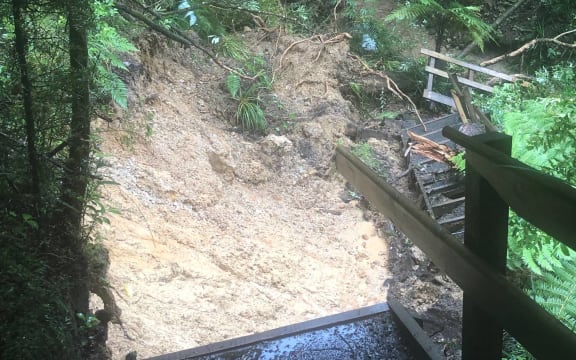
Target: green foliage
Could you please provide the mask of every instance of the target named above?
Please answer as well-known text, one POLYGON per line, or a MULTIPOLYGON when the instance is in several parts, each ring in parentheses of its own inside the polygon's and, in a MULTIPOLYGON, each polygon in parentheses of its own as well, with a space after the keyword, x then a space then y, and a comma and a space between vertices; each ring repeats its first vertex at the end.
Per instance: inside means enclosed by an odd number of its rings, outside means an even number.
POLYGON ((237 107, 235 115, 237 122, 242 128, 244 130, 261 132, 267 129, 268 125, 264 112, 260 106, 259 92, 262 86, 257 82, 253 83, 245 88, 242 87, 241 80, 239 76, 231 72, 226 79, 226 86, 232 98, 237 101, 237 107))
MULTIPOLYGON (((92 161, 78 143, 86 144, 84 134, 89 125, 88 110, 92 107, 88 97, 73 89, 92 87, 92 99, 113 99, 121 105, 125 95, 125 86, 114 73, 124 68, 120 53, 135 49, 109 25, 118 17, 110 1, 80 2, 50 2, 28 1, 21 9, 27 75, 31 83, 29 88, 24 89, 20 72, 23 64, 21 57, 16 57, 14 27, 17 17, 0 17, 0 95, 0 219, 0 309, 0 359, 83 359, 88 357, 81 348, 81 326, 72 308, 84 308, 85 280, 81 277, 86 268, 81 260, 83 248, 90 227, 84 228, 77 232, 66 226, 71 219, 61 214, 67 212, 80 218, 85 213, 83 191, 72 189, 70 183, 79 184, 91 176, 92 161), (30 172, 33 167, 40 173, 42 181, 38 196, 31 189, 30 172), (65 199, 68 194, 81 194, 70 198, 79 199, 79 211, 71 212, 65 199), (84 53, 89 51, 90 63, 87 67, 80 57, 71 61, 70 54, 84 53), (30 161, 25 150, 32 143, 38 156, 37 163, 30 161), (26 132, 26 126, 32 122, 35 126, 35 133, 26 132), (24 111, 27 99, 26 109, 34 113, 32 118, 24 111), (89 50, 83 45, 86 38, 90 44, 89 50), (84 37, 84 30, 88 30, 89 36, 84 37)), ((90 217, 103 221, 102 210, 95 201, 94 207, 86 209, 86 226, 90 217)), ((0 5, 3 14, 9 14, 7 2, 0 5)))
POLYGON ((455 168, 461 172, 465 171, 465 165, 466 161, 465 158, 465 154, 464 152, 460 152, 449 159, 452 163, 455 168))
POLYGON ((520 343, 506 332, 504 332, 503 343, 502 360, 536 360, 520 343))
POLYGON ((90 61, 95 65, 95 88, 93 91, 93 96, 96 101, 100 101, 107 102, 108 97, 117 104, 123 108, 127 108, 127 100, 128 88, 117 73, 128 71, 120 56, 126 53, 136 52, 137 48, 125 38, 120 35, 115 27, 110 26, 106 21, 114 17, 118 16, 117 11, 109 1, 94 1, 92 4, 94 10, 96 26, 89 36, 89 55, 90 61))
POLYGON ((220 40, 215 46, 215 50, 219 53, 226 57, 241 61, 247 61, 249 57, 249 53, 245 44, 241 41, 239 37, 231 35, 223 35, 220 40))
MULTIPOLYGON (((484 102, 484 107, 492 113, 492 117, 502 128, 505 132, 513 136, 513 156, 538 169, 576 185, 576 101, 576 75, 573 64, 567 63, 561 66, 556 66, 536 72, 534 84, 508 84, 497 88, 492 98, 484 102)), ((520 273, 525 269, 529 270, 531 281, 525 285, 529 294, 544 308, 559 319, 572 330, 576 331, 576 307, 573 300, 576 296, 576 252, 563 245, 515 214, 511 212, 509 227, 508 254, 508 267, 520 273)), ((521 354, 521 349, 515 348, 521 354)))
POLYGON ((573 280, 576 273, 576 256, 571 256, 561 264, 553 266, 551 271, 546 271, 541 278, 537 278, 533 280, 533 286, 528 289, 528 294, 545 309, 565 324, 571 331, 576 331, 576 303, 574 300, 576 297, 576 281, 573 280))
POLYGON ((73 314, 63 301, 60 291, 66 284, 64 279, 50 280, 50 268, 46 262, 39 253, 32 253, 27 245, 18 241, 6 232, 1 232, 0 237, 0 281, 2 288, 0 295, 0 303, 2 307, 0 314, 0 359, 36 359, 40 357, 48 359, 79 359, 78 347, 73 336, 74 330, 73 314))
POLYGON ((366 142, 361 142, 357 144, 354 144, 351 148, 351 152, 359 158, 363 162, 380 176, 387 177, 387 173, 381 162, 377 158, 370 144, 366 142))
POLYGON ((494 29, 488 24, 483 21, 480 16, 480 7, 476 6, 465 6, 455 1, 450 2, 446 7, 442 1, 428 0, 419 0, 412 2, 408 2, 403 6, 397 9, 386 17, 386 21, 419 21, 435 30, 436 38, 436 51, 440 51, 447 35, 452 34, 457 34, 464 31, 468 33, 474 42, 483 50, 485 39, 494 40, 494 29))
POLYGON ((388 63, 395 61, 400 60, 401 49, 405 44, 406 40, 402 39, 395 33, 382 21, 376 15, 374 1, 365 1, 361 6, 355 2, 348 2, 344 11, 345 16, 340 25, 340 29, 351 34, 350 49, 370 62, 381 62, 380 68, 384 69, 389 68, 388 63))
MULTIPOLYGON (((509 84, 497 87, 493 97, 485 102, 483 106, 492 113, 492 118, 508 134, 513 136, 513 156, 526 163, 572 184, 576 184, 576 109, 576 91, 574 64, 568 63, 562 66, 557 66, 536 72, 534 84, 509 84)), ((510 219, 509 240, 509 267, 516 269, 524 266, 537 274, 543 274, 566 263, 574 253, 567 248, 525 221, 513 214, 510 219)))

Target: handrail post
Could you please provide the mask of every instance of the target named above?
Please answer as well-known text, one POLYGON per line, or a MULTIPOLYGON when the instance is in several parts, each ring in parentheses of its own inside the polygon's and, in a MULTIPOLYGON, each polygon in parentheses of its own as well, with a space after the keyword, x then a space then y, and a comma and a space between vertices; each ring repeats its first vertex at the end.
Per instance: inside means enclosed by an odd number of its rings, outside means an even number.
MULTIPOLYGON (((484 178, 467 162, 466 166, 465 195, 465 224, 464 245, 481 258, 497 272, 505 275, 506 265, 508 225, 508 206, 484 178)), ((462 353, 462 360, 500 360, 502 355, 502 341, 503 329, 487 313, 479 308, 471 295, 464 293, 463 298, 462 353)), ((478 140, 508 155, 511 153, 511 137, 500 133, 487 133, 474 137, 478 140)))

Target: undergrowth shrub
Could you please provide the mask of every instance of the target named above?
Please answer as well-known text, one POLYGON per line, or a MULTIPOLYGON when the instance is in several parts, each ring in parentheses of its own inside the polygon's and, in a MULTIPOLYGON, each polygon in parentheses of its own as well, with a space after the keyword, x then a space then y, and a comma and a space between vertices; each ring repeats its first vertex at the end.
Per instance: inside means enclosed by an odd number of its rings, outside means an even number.
MULTIPOLYGON (((576 115, 576 72, 572 63, 565 64, 538 71, 535 75, 535 81, 529 85, 525 83, 508 84, 497 87, 492 98, 481 101, 482 106, 492 114, 492 119, 508 134, 513 136, 512 156, 538 169, 561 179, 576 187, 576 115)), ((572 330, 576 331, 576 306, 574 302, 576 295, 576 252, 551 237, 512 212, 509 223, 508 254, 508 266, 517 277, 524 280, 522 285, 527 293, 545 309, 556 317, 572 330)), ((529 358, 529 354, 524 357, 508 357, 511 358, 529 358)), ((521 348, 514 347, 521 354, 521 348)))
POLYGON ((67 287, 65 279, 61 279, 51 274, 50 267, 38 251, 32 251, 32 247, 24 241, 19 241, 19 237, 26 232, 21 230, 18 218, 7 215, 6 220, 14 222, 15 233, 9 234, 5 232, 0 234, 0 282, 2 286, 0 293, 0 303, 3 307, 0 311, 0 359, 37 359, 41 353, 47 359, 79 359, 79 347, 74 336, 74 314, 65 303, 61 290, 67 287))
POLYGON ((268 125, 264 112, 260 105, 260 91, 263 87, 259 82, 255 82, 249 85, 243 87, 242 82, 239 76, 231 72, 226 79, 226 86, 232 98, 237 102, 237 106, 235 116, 238 125, 244 130, 258 132, 262 132, 267 129, 268 125))
POLYGON ((127 105, 128 90, 126 85, 118 74, 122 72, 127 72, 128 70, 121 57, 121 54, 137 52, 138 50, 131 42, 120 34, 115 27, 110 25, 108 21, 118 17, 118 11, 107 2, 103 1, 95 1, 92 3, 95 19, 95 25, 94 30, 89 35, 89 59, 95 69, 94 79, 95 83, 92 92, 92 96, 96 102, 107 103, 109 99, 113 101, 121 107, 125 109, 127 105))
POLYGON ((375 152, 370 144, 366 142, 359 142, 358 144, 354 144, 351 148, 351 152, 359 158, 363 162, 375 172, 379 175, 383 177, 387 177, 387 173, 381 162, 378 159, 375 152))
MULTIPOLYGON (((485 108, 492 113, 493 120, 508 134, 513 136, 513 156, 526 163, 572 184, 576 184, 576 109, 576 90, 574 65, 569 63, 564 65, 542 70, 537 73, 533 84, 527 86, 520 84, 507 84, 496 88, 493 98, 484 102, 485 108)), ((515 215, 511 215, 510 223, 509 255, 509 267, 514 268, 525 266, 535 273, 541 275, 544 270, 550 271, 571 256, 572 252, 565 246, 559 243, 515 215)))

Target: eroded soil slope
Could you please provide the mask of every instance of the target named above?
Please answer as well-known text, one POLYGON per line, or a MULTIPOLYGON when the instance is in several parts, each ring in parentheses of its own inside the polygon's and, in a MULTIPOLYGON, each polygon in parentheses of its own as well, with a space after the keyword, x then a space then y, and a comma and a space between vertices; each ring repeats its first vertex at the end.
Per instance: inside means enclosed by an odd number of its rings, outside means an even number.
MULTIPOLYGON (((385 301, 387 293, 385 282, 390 277, 387 265, 387 237, 372 219, 366 219, 363 206, 346 190, 344 180, 331 170, 331 157, 335 143, 350 144, 345 134, 348 123, 360 121, 351 104, 342 97, 339 73, 352 67, 346 40, 327 43, 305 41, 291 47, 297 38, 263 39, 254 33, 245 35, 253 49, 267 59, 275 72, 274 95, 266 106, 272 131, 266 136, 248 136, 233 126, 234 103, 224 90, 225 72, 194 51, 167 45, 154 36, 142 38, 139 57, 131 60, 136 64, 130 99, 131 109, 114 123, 98 123, 109 165, 103 172, 119 184, 105 187, 103 193, 107 204, 122 211, 119 215, 110 214, 111 225, 99 229, 111 256, 110 281, 116 293, 126 334, 118 325, 111 325, 109 343, 116 360, 135 349, 142 358, 193 347, 385 301)), ((391 179, 405 171, 399 141, 370 140, 391 179)), ((406 178, 398 178, 397 186, 406 188, 406 178)))

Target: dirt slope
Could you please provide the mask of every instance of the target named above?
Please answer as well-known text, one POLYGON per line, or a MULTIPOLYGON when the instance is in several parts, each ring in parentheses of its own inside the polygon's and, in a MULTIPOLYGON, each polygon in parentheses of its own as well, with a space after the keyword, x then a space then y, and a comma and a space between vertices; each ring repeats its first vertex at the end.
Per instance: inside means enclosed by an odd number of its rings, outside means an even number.
MULTIPOLYGON (((98 124, 109 166, 103 171, 119 184, 103 188, 106 204, 122 210, 120 215, 110 214, 111 224, 99 230, 111 256, 110 281, 116 292, 127 337, 119 326, 111 325, 109 343, 115 360, 135 349, 141 358, 193 347, 385 301, 387 293, 385 281, 391 277, 387 267, 387 238, 371 219, 365 220, 363 207, 355 200, 346 202, 341 199, 347 195, 342 178, 330 171, 332 150, 336 142, 347 144, 351 141, 344 134, 347 122, 359 120, 350 103, 341 96, 338 73, 350 67, 346 41, 330 43, 304 42, 285 51, 296 39, 282 38, 278 43, 247 34, 247 41, 277 68, 282 56, 282 67, 275 75, 275 100, 266 106, 273 132, 265 137, 252 137, 234 130, 231 124, 234 104, 222 89, 226 73, 196 52, 166 45, 153 36, 142 39, 140 58, 132 60, 141 68, 132 87, 131 108, 119 122, 98 124)), ((404 171, 399 142, 373 141, 392 178, 404 171)), ((407 187, 403 178, 398 181, 399 187, 407 187)))

